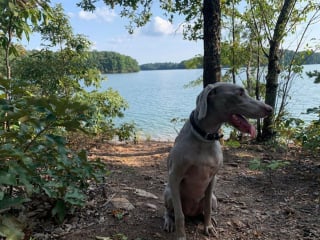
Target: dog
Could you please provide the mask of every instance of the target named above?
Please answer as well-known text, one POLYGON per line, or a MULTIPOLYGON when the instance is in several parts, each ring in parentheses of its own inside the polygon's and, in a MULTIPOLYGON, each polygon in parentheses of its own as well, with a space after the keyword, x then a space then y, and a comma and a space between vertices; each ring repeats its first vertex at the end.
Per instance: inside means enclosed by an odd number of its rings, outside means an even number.
POLYGON ((229 123, 237 129, 245 133, 249 133, 251 137, 255 137, 256 133, 255 127, 248 122, 245 118, 263 118, 272 114, 273 110, 271 106, 250 97, 242 87, 233 84, 221 82, 207 85, 197 97, 195 110, 191 113, 189 119, 184 125, 177 137, 167 159, 168 175, 168 183, 165 188, 164 193, 165 210, 164 219, 164 230, 170 232, 176 231, 176 239, 181 240, 186 240, 185 225, 185 216, 194 216, 203 215, 204 219, 204 232, 206 235, 215 234, 215 229, 211 221, 212 208, 217 206, 217 200, 213 193, 215 182, 215 177, 223 162, 223 156, 221 146, 219 140, 222 136, 218 133, 222 123, 229 123))

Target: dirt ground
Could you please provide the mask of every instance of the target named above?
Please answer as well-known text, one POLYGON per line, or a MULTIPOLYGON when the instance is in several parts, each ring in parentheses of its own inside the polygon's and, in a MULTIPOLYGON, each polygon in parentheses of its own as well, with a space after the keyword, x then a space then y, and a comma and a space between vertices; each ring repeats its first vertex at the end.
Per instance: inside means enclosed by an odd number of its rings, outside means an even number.
MULTIPOLYGON (((320 157, 301 153, 298 148, 288 151, 280 151, 266 146, 242 144, 240 148, 232 148, 224 147, 224 165, 218 175, 216 194, 218 201, 218 209, 215 213, 217 235, 209 237, 203 236, 203 225, 200 219, 186 219, 187 239, 213 239, 232 240, 265 239, 315 240, 320 238, 320 157), (267 162, 273 160, 288 160, 290 164, 282 169, 271 172, 252 171, 248 168, 250 160, 257 158, 267 162)), ((43 239, 74 239, 131 240, 174 239, 174 234, 162 231, 164 210, 162 194, 167 180, 166 158, 172 146, 171 142, 151 142, 134 144, 96 143, 89 150, 91 159, 99 157, 106 163, 106 168, 109 173, 103 184, 92 185, 88 192, 89 199, 87 204, 83 209, 79 209, 60 226, 53 226, 44 221, 38 229, 38 233, 34 233, 34 238, 43 239), (135 208, 126 210, 115 207, 113 202, 120 199, 129 201, 128 205, 135 208)))

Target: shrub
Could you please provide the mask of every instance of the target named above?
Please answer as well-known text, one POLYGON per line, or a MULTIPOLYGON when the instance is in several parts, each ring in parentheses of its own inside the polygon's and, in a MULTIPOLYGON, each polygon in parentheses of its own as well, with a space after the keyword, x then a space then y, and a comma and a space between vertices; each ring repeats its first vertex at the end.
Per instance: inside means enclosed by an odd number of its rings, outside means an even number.
MULTIPOLYGON (((75 152, 67 147, 66 140, 62 133, 68 131, 83 130, 82 126, 88 120, 81 114, 89 110, 87 106, 76 102, 71 102, 67 99, 50 96, 52 97, 40 98, 26 97, 11 101, 0 99, 0 117, 5 122, 10 123, 10 130, 0 130, 0 211, 3 212, 11 208, 18 208, 24 203, 30 200, 33 196, 46 195, 51 199, 54 204, 51 214, 61 223, 71 206, 82 206, 85 202, 86 197, 85 192, 89 180, 99 181, 104 175, 104 165, 98 161, 89 161, 85 151, 75 152)), ((2 229, 9 229, 4 227, 5 220, 2 219, 0 226, 0 234, 6 231, 2 229)))
POLYGON ((307 114, 317 114, 318 118, 319 119, 311 121, 309 125, 302 127, 300 131, 295 134, 296 141, 301 144, 302 147, 315 153, 315 154, 319 153, 320 149, 320 107, 317 108, 307 109, 307 114))
POLYGON ((298 118, 292 118, 284 119, 280 121, 277 127, 278 137, 278 142, 287 144, 293 143, 302 147, 306 150, 313 152, 316 154, 319 153, 320 147, 320 107, 318 108, 313 108, 307 110, 306 114, 316 114, 319 118, 316 120, 312 120, 308 125, 304 121, 298 118))

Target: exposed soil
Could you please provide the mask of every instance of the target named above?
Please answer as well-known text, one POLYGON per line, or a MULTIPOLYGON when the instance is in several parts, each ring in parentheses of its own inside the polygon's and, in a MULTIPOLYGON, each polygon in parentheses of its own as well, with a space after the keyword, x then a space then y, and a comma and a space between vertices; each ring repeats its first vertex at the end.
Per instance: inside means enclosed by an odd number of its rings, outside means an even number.
MULTIPOLYGON (((209 237, 203 236, 203 225, 201 220, 187 219, 186 223, 187 239, 233 239, 237 240, 260 239, 293 239, 320 239, 320 158, 301 153, 298 149, 293 148, 288 151, 277 151, 271 147, 243 144, 240 148, 230 148, 224 147, 224 165, 218 175, 216 194, 218 201, 218 209, 215 214, 217 235, 209 237), (280 160, 287 160, 291 164, 281 169, 270 172, 253 171, 248 168, 250 160, 260 157, 263 161, 280 160)), ((101 158, 106 164, 106 168, 109 172, 104 184, 92 185, 88 192, 89 199, 87 204, 83 209, 79 209, 60 226, 54 226, 45 220, 35 229, 34 237, 40 239, 94 239, 131 240, 174 239, 174 234, 162 231, 164 208, 162 194, 167 178, 166 158, 173 144, 169 142, 144 142, 136 144, 122 144, 100 143, 92 144, 90 151, 90 158, 101 158), (113 199, 125 198, 135 207, 131 210, 118 209, 112 204, 113 199), (138 196, 142 189, 151 195, 138 196)))

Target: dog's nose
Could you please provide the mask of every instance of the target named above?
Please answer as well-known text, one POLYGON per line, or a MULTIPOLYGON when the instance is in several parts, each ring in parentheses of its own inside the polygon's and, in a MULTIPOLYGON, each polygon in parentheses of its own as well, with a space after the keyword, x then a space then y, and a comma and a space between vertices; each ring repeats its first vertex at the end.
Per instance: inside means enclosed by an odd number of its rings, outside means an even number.
POLYGON ((271 115, 273 111, 273 108, 271 106, 267 105, 266 104, 265 110, 268 115, 271 115))

